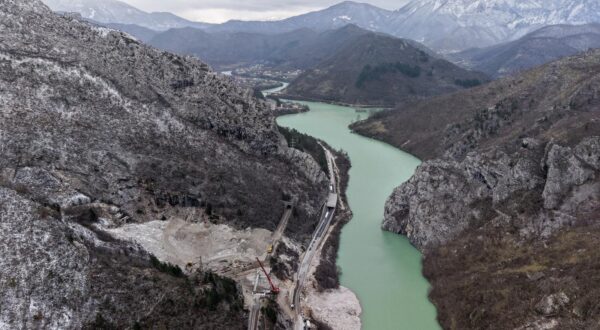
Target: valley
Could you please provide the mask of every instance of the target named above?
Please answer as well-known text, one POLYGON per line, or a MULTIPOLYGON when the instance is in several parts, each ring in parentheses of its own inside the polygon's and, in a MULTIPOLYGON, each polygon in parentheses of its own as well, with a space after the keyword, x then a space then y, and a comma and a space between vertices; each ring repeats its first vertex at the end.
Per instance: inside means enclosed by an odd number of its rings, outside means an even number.
POLYGON ((538 67, 518 76, 502 79, 469 91, 435 98, 399 110, 383 112, 352 127, 357 132, 383 140, 412 152, 426 160, 411 179, 396 189, 387 202, 382 228, 405 236, 425 254, 425 274, 434 286, 430 296, 440 311, 440 323, 447 328, 494 328, 496 324, 505 324, 509 327, 579 329, 597 327, 600 317, 597 309, 587 307, 588 301, 596 299, 598 291, 589 287, 595 276, 571 278, 571 269, 593 270, 597 264, 592 252, 595 245, 600 208, 599 155, 600 120, 598 90, 599 50, 593 50, 538 67), (572 249, 571 240, 576 238, 582 248, 572 249), (568 297, 561 302, 551 303, 557 296, 568 297), (515 303, 514 295, 518 295, 519 308, 511 308, 515 303))
POLYGON ((410 0, 380 9, 375 1, 298 4, 283 0, 275 6, 255 0, 240 3, 200 1, 186 3, 121 0, 3 0, 0 9, 0 329, 74 329, 425 330, 450 329, 578 330, 600 328, 600 257, 600 26, 600 6, 596 0, 515 1, 511 0, 410 0), (209 14, 211 23, 195 21, 209 14))
MULTIPOLYGON (((419 160, 388 145, 352 134, 347 126, 358 119, 365 118, 366 113, 357 113, 351 108, 312 102, 305 102, 311 109, 309 113, 279 117, 278 123, 283 126, 290 127, 324 140, 334 148, 344 150, 351 160, 350 179, 347 192, 349 206, 352 211, 352 219, 342 230, 338 261, 341 273, 341 285, 355 292, 359 299, 362 309, 361 320, 363 329, 435 329, 439 328, 435 320, 435 311, 427 298, 428 284, 421 274, 420 254, 410 244, 406 239, 380 231, 378 224, 382 215, 382 206, 397 182, 402 182, 410 177, 418 164, 419 160)), ((313 310, 317 318, 322 316, 313 310)))

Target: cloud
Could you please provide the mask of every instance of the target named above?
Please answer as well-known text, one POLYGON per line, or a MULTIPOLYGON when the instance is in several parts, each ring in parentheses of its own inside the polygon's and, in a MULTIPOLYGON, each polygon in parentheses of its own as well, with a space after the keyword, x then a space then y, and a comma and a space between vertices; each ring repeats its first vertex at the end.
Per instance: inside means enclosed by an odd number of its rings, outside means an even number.
MULTIPOLYGON (((167 1, 161 0, 120 0, 145 11, 152 12, 160 11, 163 12, 171 12, 182 17, 192 20, 214 23, 220 23, 231 19, 252 20, 269 20, 280 19, 305 13, 311 11, 323 9, 339 2, 334 0, 220 0, 171 0, 167 1)), ((367 2, 380 7, 388 9, 398 9, 406 1, 402 0, 372 0, 367 2)))
POLYGON ((205 9, 200 9, 188 10, 182 13, 177 14, 191 20, 212 23, 221 23, 232 19, 249 20, 278 20, 293 16, 316 9, 318 8, 296 9, 298 10, 290 9, 273 10, 271 9, 258 11, 254 10, 244 10, 221 8, 209 8, 205 9))

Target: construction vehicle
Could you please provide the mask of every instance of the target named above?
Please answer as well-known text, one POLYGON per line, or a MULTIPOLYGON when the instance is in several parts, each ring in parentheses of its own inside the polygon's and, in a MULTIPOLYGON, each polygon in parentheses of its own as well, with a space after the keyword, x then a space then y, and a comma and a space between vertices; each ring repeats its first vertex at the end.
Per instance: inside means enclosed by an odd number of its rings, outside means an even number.
POLYGON ((256 259, 260 266, 263 272, 266 276, 271 287, 271 293, 274 295, 276 295, 280 293, 280 289, 274 285, 274 284, 271 279, 271 278, 267 272, 266 271, 261 261, 257 258, 256 259))
POLYGON ((273 246, 271 243, 269 246, 268 244, 267 253, 272 253, 273 251, 273 246))

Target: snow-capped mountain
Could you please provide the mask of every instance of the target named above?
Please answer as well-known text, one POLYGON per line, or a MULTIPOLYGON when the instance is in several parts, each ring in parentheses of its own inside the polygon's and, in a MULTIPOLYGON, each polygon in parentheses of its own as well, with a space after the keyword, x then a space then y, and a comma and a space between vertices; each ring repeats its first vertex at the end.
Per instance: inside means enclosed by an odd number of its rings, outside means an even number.
POLYGON ((398 36, 402 36, 412 38, 438 50, 453 51, 475 47, 483 47, 516 39, 542 26, 560 24, 580 24, 600 22, 600 2, 596 0, 414 0, 395 12, 392 19, 388 23, 388 32, 398 36))
POLYGON ((265 22, 255 21, 231 21, 218 25, 212 26, 209 30, 218 31, 239 31, 269 34, 287 32, 298 29, 305 28, 321 31, 339 28, 349 24, 353 24, 362 28, 374 31, 383 31, 387 30, 387 23, 394 13, 393 11, 389 11, 369 4, 346 1, 325 9, 301 15, 278 21, 269 21, 265 22))
POLYGON ((43 0, 43 2, 53 10, 60 12, 73 12, 81 14, 83 18, 101 23, 110 23, 133 24, 159 31, 166 30, 173 28, 191 27, 204 28, 207 24, 189 21, 170 13, 149 13, 145 12, 118 0, 43 0))
POLYGON ((528 34, 517 40, 485 48, 470 49, 459 53, 449 54, 449 58, 455 62, 472 69, 483 72, 495 77, 500 77, 513 74, 568 56, 593 48, 600 48, 600 23, 581 25, 550 25, 528 34))
POLYGON ((134 24, 155 30, 164 30, 183 27, 199 27, 207 31, 248 32, 267 34, 277 34, 305 28, 321 31, 339 28, 348 24, 353 24, 367 30, 387 33, 394 36, 416 40, 435 50, 449 53, 476 47, 485 47, 517 39, 535 30, 547 25, 600 23, 600 1, 596 0, 413 0, 396 11, 385 10, 369 4, 346 1, 325 9, 277 21, 232 21, 214 25, 192 22, 168 13, 147 13, 116 0, 44 0, 53 10, 76 12, 89 19, 104 23, 134 24))

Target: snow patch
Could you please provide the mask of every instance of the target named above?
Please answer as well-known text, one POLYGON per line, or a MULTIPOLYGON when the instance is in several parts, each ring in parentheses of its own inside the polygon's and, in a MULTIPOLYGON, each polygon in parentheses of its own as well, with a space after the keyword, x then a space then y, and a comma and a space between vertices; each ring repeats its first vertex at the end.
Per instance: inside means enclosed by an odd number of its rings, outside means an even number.
POLYGON ((95 26, 91 26, 92 30, 99 34, 99 35, 103 37, 107 37, 111 32, 115 32, 116 31, 105 27, 95 26))
POLYGON ((344 15, 336 17, 332 20, 335 21, 341 20, 346 21, 351 21, 352 19, 351 17, 346 15, 344 15))

